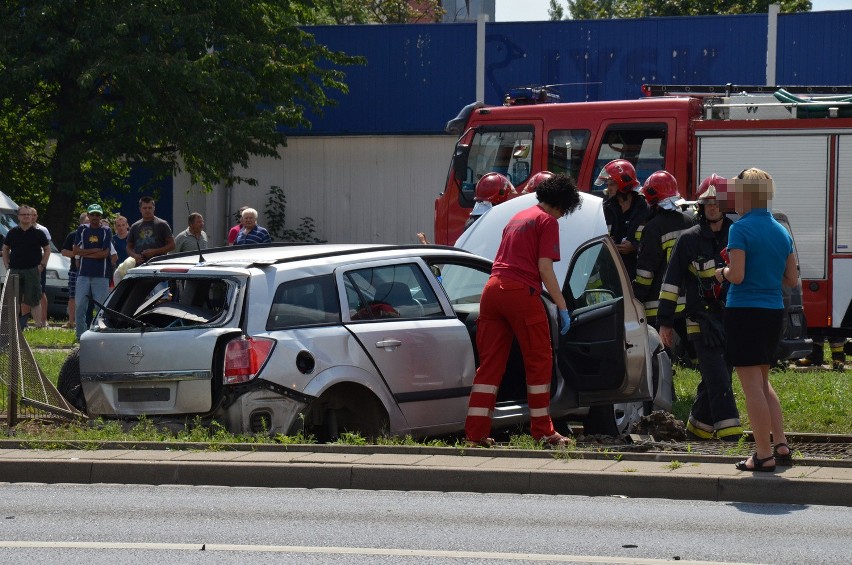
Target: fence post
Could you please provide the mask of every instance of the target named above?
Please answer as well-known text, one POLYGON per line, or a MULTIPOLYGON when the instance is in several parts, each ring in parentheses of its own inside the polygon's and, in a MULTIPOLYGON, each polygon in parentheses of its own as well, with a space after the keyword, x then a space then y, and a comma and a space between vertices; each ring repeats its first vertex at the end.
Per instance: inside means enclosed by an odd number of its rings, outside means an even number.
POLYGON ((6 336, 9 362, 9 373, 7 407, 7 426, 10 431, 17 424, 18 386, 21 371, 20 362, 18 337, 19 327, 19 308, 18 304, 19 282, 19 276, 8 274, 6 280, 6 286, 4 294, 4 302, 2 306, 6 315, 1 317, 4 325, 3 330, 6 336))

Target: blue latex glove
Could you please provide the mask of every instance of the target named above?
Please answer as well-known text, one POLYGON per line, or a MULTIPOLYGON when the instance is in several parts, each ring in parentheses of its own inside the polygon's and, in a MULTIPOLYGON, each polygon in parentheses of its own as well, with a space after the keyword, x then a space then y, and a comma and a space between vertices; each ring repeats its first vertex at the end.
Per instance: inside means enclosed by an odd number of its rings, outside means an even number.
POLYGON ((560 335, 566 335, 570 328, 571 322, 570 312, 567 310, 558 310, 559 319, 560 325, 560 335))

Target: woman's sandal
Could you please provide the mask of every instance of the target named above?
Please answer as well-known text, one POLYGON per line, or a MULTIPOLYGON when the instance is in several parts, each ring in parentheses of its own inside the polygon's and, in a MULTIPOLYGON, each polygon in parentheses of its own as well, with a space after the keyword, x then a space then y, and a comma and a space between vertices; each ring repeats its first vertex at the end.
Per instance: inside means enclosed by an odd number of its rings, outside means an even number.
POLYGON ((792 457, 792 451, 787 443, 779 443, 774 446, 773 453, 777 465, 790 466, 793 464, 792 457), (779 453, 778 449, 782 447, 787 449, 787 453, 783 454, 779 453))
POLYGON ((764 472, 773 472, 777 469, 775 464, 770 466, 765 464, 770 460, 774 459, 774 455, 763 459, 758 458, 756 453, 749 458, 738 462, 734 466, 739 470, 743 471, 764 472), (753 463, 753 467, 748 467, 747 464, 750 459, 753 463))

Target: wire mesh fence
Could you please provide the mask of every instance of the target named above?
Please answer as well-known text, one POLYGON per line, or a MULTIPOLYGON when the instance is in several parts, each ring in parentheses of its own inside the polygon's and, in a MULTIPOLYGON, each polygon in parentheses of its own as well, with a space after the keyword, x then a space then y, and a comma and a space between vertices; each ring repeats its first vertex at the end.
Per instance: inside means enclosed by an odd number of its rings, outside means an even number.
POLYGON ((10 430, 23 421, 32 420, 70 420, 82 418, 82 414, 67 402, 54 385, 42 372, 20 328, 18 298, 19 281, 18 276, 9 274, 0 294, 0 417, 10 430))

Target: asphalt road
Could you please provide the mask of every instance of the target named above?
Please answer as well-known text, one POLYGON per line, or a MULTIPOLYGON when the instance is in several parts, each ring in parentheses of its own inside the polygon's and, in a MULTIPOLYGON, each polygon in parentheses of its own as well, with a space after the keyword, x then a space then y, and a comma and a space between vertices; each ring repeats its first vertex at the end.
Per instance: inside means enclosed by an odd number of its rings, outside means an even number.
POLYGON ((37 563, 235 563, 438 563, 672 563, 846 563, 852 551, 852 528, 847 507, 753 504, 604 497, 305 489, 281 489, 171 486, 0 484, 0 562, 37 563))

